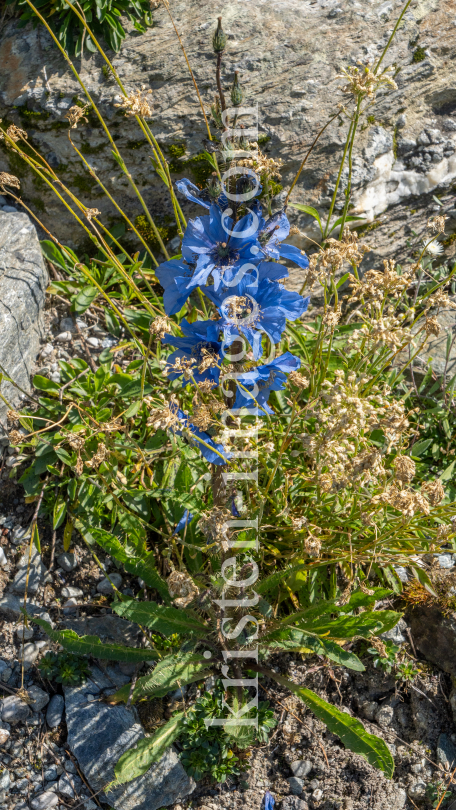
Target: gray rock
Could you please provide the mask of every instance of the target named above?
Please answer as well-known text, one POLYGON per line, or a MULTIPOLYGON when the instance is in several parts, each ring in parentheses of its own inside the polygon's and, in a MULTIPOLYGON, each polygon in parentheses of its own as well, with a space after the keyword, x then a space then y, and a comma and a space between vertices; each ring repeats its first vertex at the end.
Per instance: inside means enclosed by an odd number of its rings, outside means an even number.
POLYGON ((113 572, 115 573, 110 574, 110 579, 106 578, 102 579, 97 585, 97 591, 102 594, 108 595, 113 593, 114 591, 110 581, 119 589, 122 584, 122 577, 119 573, 113 572))
POLYGON ((302 779, 308 776, 312 769, 313 765, 309 760, 298 760, 291 763, 290 768, 294 776, 302 779))
POLYGON ((378 724, 381 728, 387 728, 391 723, 393 719, 394 715, 394 711, 392 707, 388 706, 381 706, 377 711, 375 715, 375 719, 378 724))
POLYGON ((28 641, 32 639, 34 634, 33 628, 22 625, 16 629, 16 635, 19 641, 23 640, 28 641))
POLYGON ((75 554, 70 552, 64 552, 57 556, 57 563, 64 571, 69 572, 75 568, 77 564, 75 554))
POLYGON ((58 796, 55 792, 51 791, 46 791, 30 801, 30 806, 32 810, 50 810, 50 808, 55 807, 59 802, 58 796))
MULTIPOLYGON (((41 556, 35 546, 33 545, 30 563, 30 569, 28 583, 28 593, 36 594, 46 572, 44 564, 42 563, 41 556)), ((12 587, 14 591, 21 594, 25 592, 29 556, 28 551, 20 558, 17 572, 12 583, 12 587)))
POLYGON ((82 781, 79 776, 75 775, 69 775, 65 773, 60 776, 58 783, 58 792, 63 796, 71 799, 75 797, 76 793, 78 793, 82 785, 82 781))
POLYGON ((395 645, 400 645, 407 640, 405 633, 407 628, 406 622, 401 618, 397 624, 392 628, 381 635, 381 637, 392 641, 395 645))
POLYGON ((438 737, 437 750, 437 761, 443 766, 446 771, 452 771, 456 766, 456 747, 449 735, 443 733, 438 737))
POLYGON ((5 791, 9 789, 11 783, 11 779, 9 771, 6 769, 2 770, 0 770, 0 790, 5 791))
POLYGON ((61 592, 63 597, 68 598, 76 598, 74 599, 82 598, 84 594, 83 593, 82 589, 76 587, 70 586, 63 587, 61 592))
POLYGON ((423 798, 426 794, 426 783, 421 780, 417 780, 409 786, 408 790, 408 794, 412 800, 418 799, 419 800, 423 798))
POLYGON ((64 707, 64 698, 60 695, 55 694, 51 699, 48 706, 46 713, 46 722, 50 728, 56 728, 60 723, 62 719, 64 707))
MULTIPOLYGON (((49 640, 38 640, 40 641, 28 643, 24 645, 23 653, 24 663, 24 668, 28 669, 34 664, 41 652, 45 650, 49 645, 49 640)), ((19 653, 18 657, 21 662, 22 659, 22 649, 19 653)))
POLYGON ((0 702, 1 710, 1 720, 15 726, 18 722, 24 722, 29 717, 31 710, 27 704, 14 695, 12 695, 5 698, 0 702))
POLYGON ((75 765, 72 760, 68 759, 69 760, 65 760, 64 767, 65 771, 70 774, 77 774, 77 769, 75 765))
POLYGON ((374 701, 366 701, 361 704, 360 708, 363 716, 368 720, 373 721, 376 713, 378 709, 378 703, 374 701))
MULTIPOLYGON (((11 594, 3 596, 0 600, 0 616, 9 622, 14 622, 21 618, 22 618, 21 608, 23 607, 23 601, 18 597, 11 594)), ((53 623, 46 609, 27 600, 27 613, 32 616, 37 616, 43 619, 54 627, 53 623)))
MULTIPOLYGON (((113 686, 100 670, 92 668, 92 679, 82 686, 74 688, 65 687, 66 712, 69 745, 94 792, 100 790, 113 779, 115 765, 120 755, 144 737, 144 733, 136 718, 134 711, 123 706, 110 706, 100 702, 88 702, 87 695, 93 693, 93 680, 99 688, 113 686)), ((172 804, 190 794, 196 784, 185 772, 173 748, 167 750, 159 762, 155 763, 143 776, 106 793, 106 801, 117 810, 155 810, 172 804)))
POLYGON ((282 801, 280 806, 281 810, 309 810, 309 807, 306 801, 298 796, 291 795, 285 797, 282 801))
POLYGON ((30 705, 34 712, 38 712, 46 706, 49 702, 49 694, 35 685, 33 685, 27 688, 27 692, 30 699, 30 705))
POLYGON ((46 782, 56 781, 58 776, 57 769, 56 765, 52 765, 44 770, 44 778, 46 782))
MULTIPOLYGON (((12 379, 25 390, 30 390, 30 375, 44 334, 43 323, 43 312, 47 282, 47 274, 35 228, 28 216, 22 212, 13 214, 2 214, 0 221, 0 362, 12 379)), ((2 394, 13 406, 20 404, 19 391, 4 379, 2 383, 2 394)), ((0 423, 5 424, 7 407, 2 399, 0 403, 0 423)))
POLYGON ((436 558, 439 564, 440 568, 447 569, 451 569, 455 563, 454 559, 454 555, 449 553, 445 553, 443 554, 439 554, 435 555, 436 558))
POLYGON ((391 133, 382 127, 378 126, 374 126, 369 129, 368 142, 364 150, 364 155, 368 163, 372 164, 377 157, 392 150, 393 146, 393 139, 391 133))
POLYGON ((304 783, 303 779, 294 776, 287 779, 292 795, 300 795, 304 788, 304 783))

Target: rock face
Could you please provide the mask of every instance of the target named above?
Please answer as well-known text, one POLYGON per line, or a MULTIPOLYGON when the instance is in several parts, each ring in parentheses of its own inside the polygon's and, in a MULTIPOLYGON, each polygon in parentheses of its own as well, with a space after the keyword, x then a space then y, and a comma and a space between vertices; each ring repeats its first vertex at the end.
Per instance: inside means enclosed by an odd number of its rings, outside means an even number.
POLYGON ((456 614, 452 612, 445 616, 437 607, 423 605, 418 606, 407 612, 407 619, 416 648, 421 652, 426 659, 436 664, 439 668, 456 677, 456 614))
MULTIPOLYGON (((222 8, 227 45, 222 64, 222 83, 228 92, 237 68, 248 105, 258 105, 259 130, 269 140, 264 149, 284 159, 283 180, 289 184, 304 154, 321 126, 337 111, 337 103, 346 99, 339 89, 344 81, 337 77, 343 67, 361 60, 375 62, 385 45, 403 5, 402 0, 371 0, 368 4, 350 0, 338 5, 337 0, 251 0, 247 2, 227 1, 222 8)), ((449 189, 456 176, 456 85, 453 77, 456 40, 453 0, 417 0, 409 8, 383 64, 395 66, 398 89, 381 91, 362 132, 355 153, 353 187, 356 213, 364 213, 369 219, 382 214, 386 232, 376 233, 376 251, 390 250, 392 224, 396 225, 395 206, 419 207, 421 197, 428 210, 431 191, 449 189)), ((81 89, 43 27, 18 29, 16 20, 10 20, 0 36, 0 58, 4 69, 0 87, 0 114, 28 129, 33 142, 87 204, 94 202, 106 214, 115 214, 93 179, 82 168, 61 127, 66 112, 81 89)), ((128 92, 144 84, 151 89, 152 129, 163 149, 181 144, 183 153, 172 166, 191 174, 197 165, 188 161, 201 153, 206 130, 195 91, 165 7, 154 9, 154 26, 143 35, 126 37, 119 55, 109 55, 128 92)), ((100 56, 86 53, 80 67, 82 78, 105 116, 143 195, 158 217, 172 213, 163 185, 150 166, 148 146, 135 122, 115 107, 120 91, 113 77, 105 74, 100 56)), ((174 0, 173 11, 207 110, 214 97, 214 58, 210 42, 221 5, 215 0, 174 0)), ((337 118, 327 129, 305 167, 292 199, 312 205, 328 207, 348 123, 337 118)), ((111 192, 132 216, 142 213, 137 199, 113 159, 109 145, 94 115, 73 132, 74 141, 111 192)), ((53 197, 39 190, 46 204, 42 220, 67 241, 80 242, 73 221, 53 197)), ((4 149, 1 163, 23 177, 26 198, 38 195, 32 179, 4 149)), ((305 226, 311 222, 301 215, 300 221, 305 226)))
MULTIPOLYGON (((30 390, 30 373, 36 357, 43 332, 42 314, 47 282, 47 275, 35 228, 27 215, 22 213, 5 213, 0 209, 0 363, 5 372, 24 390, 30 390)), ((14 406, 20 402, 19 392, 11 383, 1 382, 1 393, 14 406)), ((0 399, 0 441, 4 434, 3 427, 5 423, 7 406, 0 399)))
MULTIPOLYGON (((66 717, 69 745, 93 790, 99 791, 114 779, 114 766, 123 753, 144 737, 143 729, 136 719, 134 711, 123 706, 110 706, 98 700, 88 700, 88 696, 94 695, 98 697, 101 689, 112 687, 112 679, 105 677, 101 671, 93 667, 90 679, 82 686, 75 688, 65 688, 66 717)), ((195 783, 185 772, 174 750, 169 748, 160 761, 154 765, 141 777, 106 793, 106 801, 117 810, 156 810, 173 804, 193 791, 195 783)))

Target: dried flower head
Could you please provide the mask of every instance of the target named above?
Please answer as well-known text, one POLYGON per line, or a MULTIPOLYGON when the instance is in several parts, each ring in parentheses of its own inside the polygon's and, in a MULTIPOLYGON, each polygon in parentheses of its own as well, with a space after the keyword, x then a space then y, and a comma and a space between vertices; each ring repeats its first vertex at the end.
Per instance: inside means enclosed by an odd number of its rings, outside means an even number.
POLYGON ((321 551, 321 543, 320 538, 315 537, 311 532, 308 537, 304 541, 304 549, 307 554, 312 557, 318 557, 321 551))
POLYGON ((20 432, 16 430, 12 430, 9 434, 9 440, 12 446, 13 445, 17 445, 21 443, 24 439, 24 437, 20 432))
POLYGON ((173 571, 167 579, 167 583, 170 595, 176 606, 183 608, 187 607, 199 594, 199 590, 192 580, 189 575, 183 572, 173 571))
POLYGON ((175 400, 173 399, 165 407, 152 409, 146 423, 148 427, 153 427, 155 430, 173 428, 179 424, 179 419, 177 413, 177 409, 175 406, 175 400))
POLYGON ((170 331, 170 324, 169 319, 163 316, 159 316, 153 321, 151 323, 149 328, 150 334, 155 335, 158 340, 164 338, 165 334, 170 331))
POLYGON ((442 501, 445 496, 445 491, 440 480, 436 479, 433 481, 428 481, 423 484, 421 488, 421 492, 427 497, 429 501, 432 506, 436 506, 442 501))
POLYGON ((100 464, 104 462, 109 453, 107 447, 103 443, 99 443, 98 447, 96 452, 92 458, 86 462, 87 466, 92 467, 90 468, 97 469, 100 465, 100 464))
POLYGON ((88 220, 91 221, 92 219, 93 218, 101 215, 101 211, 100 211, 96 208, 87 208, 85 211, 85 215, 88 220))
POLYGON ((275 178, 280 179, 281 175, 280 170, 283 165, 283 160, 270 157, 266 157, 259 149, 257 155, 237 161, 238 165, 244 167, 253 169, 257 173, 261 175, 266 175, 267 178, 275 178))
MULTIPOLYGON (((337 78, 343 78, 348 82, 340 88, 345 93, 349 93, 357 97, 373 99, 377 90, 383 85, 388 85, 393 89, 397 89, 397 85, 393 79, 387 75, 387 71, 377 74, 371 71, 370 66, 366 65, 361 69, 355 66, 351 66, 347 69, 342 69, 342 73, 338 74, 337 78)), ((393 70, 391 68, 386 70, 393 70)))
POLYGON ((319 476, 318 481, 318 485, 321 492, 326 493, 330 492, 333 487, 333 480, 332 476, 328 473, 324 473, 319 476))
POLYGON ((356 232, 346 228, 341 241, 331 238, 327 239, 325 249, 314 253, 310 256, 306 284, 311 287, 317 279, 323 285, 328 278, 333 276, 342 269, 347 262, 351 264, 359 265, 362 260, 364 253, 368 250, 367 246, 358 244, 358 236, 356 232))
POLYGON ((213 420, 213 416, 209 406, 202 402, 194 402, 194 408, 192 418, 192 424, 198 428, 204 431, 208 429, 211 424, 213 420))
POLYGON ((9 174, 5 172, 0 172, 0 187, 4 186, 8 186, 20 189, 20 182, 18 178, 13 175, 9 174))
POLYGON ((340 319, 341 315, 341 311, 340 306, 334 309, 328 309, 325 313, 323 317, 323 323, 332 331, 334 330, 338 323, 340 319))
POLYGON ((434 317, 428 317, 425 321, 424 327, 427 337, 434 336, 439 336, 441 329, 438 319, 434 317))
POLYGON ((27 139, 28 137, 27 132, 21 129, 12 123, 8 128, 6 132, 7 136, 15 142, 19 141, 21 139, 27 139))
POLYGON ((86 114, 90 108, 90 105, 88 105, 81 107, 77 105, 73 105, 67 112, 65 116, 69 121, 70 125, 70 129, 76 129, 79 122, 83 120, 88 124, 88 120, 86 114))
POLYGON ((445 227, 445 223, 448 217, 441 215, 439 216, 435 216, 429 219, 427 223, 427 228, 435 233, 439 233, 444 231, 445 227))
POLYGON ((309 385, 309 379, 304 376, 304 375, 297 371, 291 371, 288 376, 288 380, 295 386, 300 389, 306 389, 309 385))
POLYGON ((214 506, 210 511, 202 513, 201 517, 198 523, 198 527, 205 536, 209 542, 217 542, 223 550, 227 550, 229 541, 228 526, 232 518, 231 512, 227 509, 219 506, 214 506))
POLYGON ((82 475, 84 467, 83 461, 80 454, 78 454, 78 456, 76 464, 74 468, 76 475, 78 476, 82 475))
POLYGON ((15 421, 19 419, 21 415, 16 411, 11 409, 7 411, 7 419, 11 421, 15 421))
POLYGON ((399 455, 394 460, 393 464, 395 471, 395 478, 401 482, 408 483, 414 478, 416 471, 416 466, 414 461, 410 457, 399 455))
POLYGON ((123 97, 120 103, 115 104, 115 106, 126 110, 127 115, 138 115, 144 118, 152 116, 152 111, 146 96, 153 92, 151 89, 146 90, 146 86, 142 85, 140 90, 131 91, 129 95, 123 97))
POLYGON ((84 448, 86 441, 85 437, 82 435, 73 435, 68 441, 69 446, 73 449, 80 451, 84 448))

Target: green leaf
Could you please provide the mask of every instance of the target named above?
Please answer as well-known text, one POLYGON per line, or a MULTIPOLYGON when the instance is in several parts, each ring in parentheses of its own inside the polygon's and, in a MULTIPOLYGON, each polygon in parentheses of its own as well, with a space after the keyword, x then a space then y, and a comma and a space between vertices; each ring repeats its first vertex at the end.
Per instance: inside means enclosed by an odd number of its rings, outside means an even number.
POLYGON ((72 310, 77 313, 80 314, 84 313, 90 306, 96 298, 100 291, 96 287, 90 286, 86 286, 75 298, 72 303, 72 310))
POLYGON ((290 203, 289 206, 290 207, 308 214, 317 220, 321 231, 322 229, 321 222, 319 214, 317 210, 312 207, 301 204, 295 203, 290 203))
POLYGON ((411 449, 411 455, 415 457, 419 457, 425 452, 432 442, 432 439, 425 439, 413 445, 411 449))
POLYGON ((442 474, 440 476, 440 480, 443 481, 448 481, 453 477, 453 473, 455 465, 456 465, 456 460, 455 460, 447 467, 446 467, 442 474))
MULTIPOLYGON (((167 656, 158 663, 152 672, 138 679, 132 693, 132 703, 145 696, 154 697, 162 697, 172 690, 177 688, 209 677, 212 671, 208 669, 208 661, 201 656, 190 653, 185 655, 181 654, 167 656)), ((132 686, 128 684, 118 690, 110 699, 110 702, 127 702, 132 686)))
POLYGON ((390 751, 384 741, 366 731, 360 721, 331 705, 311 690, 301 687, 272 671, 267 670, 267 675, 299 697, 319 719, 323 721, 331 732, 337 735, 349 750, 364 757, 369 763, 383 771, 388 778, 392 778, 394 767, 394 761, 390 751))
POLYGON ((428 576, 424 570, 418 566, 411 566, 413 572, 415 577, 419 582, 432 596, 436 597, 437 595, 430 580, 428 576))
POLYGON ((114 772, 118 784, 129 782, 145 773, 153 763, 157 762, 177 738, 182 730, 185 718, 184 711, 176 714, 164 725, 159 728, 153 736, 141 739, 135 748, 131 749, 122 755, 115 767, 114 772))
POLYGON ((208 627, 202 623, 197 615, 188 611, 171 607, 162 606, 152 602, 145 602, 139 603, 132 599, 126 598, 121 602, 114 602, 111 607, 117 614, 148 628, 166 635, 174 633, 185 634, 189 633, 201 637, 207 636, 209 632, 208 627))
POLYGON ((29 620, 37 624, 44 630, 51 640, 61 645, 69 652, 79 655, 88 655, 99 659, 133 663, 139 663, 151 660, 157 659, 158 655, 154 650, 128 647, 117 644, 103 644, 97 636, 78 636, 76 632, 72 630, 57 631, 52 629, 51 625, 42 619, 35 616, 28 616, 29 620))
POLYGON ((44 376, 40 375, 35 375, 33 378, 33 385, 36 389, 45 391, 48 393, 53 393, 58 394, 60 389, 60 385, 44 376))
POLYGON ((111 556, 123 564, 123 565, 128 572, 143 579, 147 586, 156 590, 167 604, 171 602, 167 584, 161 577, 156 569, 154 556, 152 552, 147 553, 140 558, 132 555, 127 552, 118 538, 106 531, 102 529, 88 527, 84 522, 77 520, 76 527, 89 543, 94 540, 97 543, 111 556))
MULTIPOLYGON (((331 638, 342 640, 352 638, 356 636, 367 638, 373 633, 390 629, 384 625, 391 620, 391 611, 370 611, 354 616, 344 616, 328 621, 317 621, 310 623, 300 623, 300 627, 303 631, 318 635, 322 635, 326 634, 331 638), (384 612, 387 615, 383 617, 384 612)), ((397 613, 393 615, 396 617, 395 624, 399 621, 402 615, 397 613)))
POLYGON ((352 670, 361 672, 366 669, 358 657, 354 653, 345 650, 335 642, 324 639, 319 639, 319 641, 324 650, 324 654, 331 660, 352 670))
POLYGON ((54 504, 53 513, 53 529, 57 529, 63 522, 66 513, 67 505, 65 500, 58 498, 54 504))

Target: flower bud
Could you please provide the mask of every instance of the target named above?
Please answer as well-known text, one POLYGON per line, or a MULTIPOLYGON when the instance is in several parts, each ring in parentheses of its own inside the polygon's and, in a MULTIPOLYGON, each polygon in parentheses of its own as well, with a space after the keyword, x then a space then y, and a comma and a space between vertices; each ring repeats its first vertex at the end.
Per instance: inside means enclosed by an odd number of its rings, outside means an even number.
POLYGON ((242 89, 239 84, 238 71, 236 71, 233 85, 231 89, 231 100, 234 107, 238 106, 242 104, 244 97, 244 93, 242 89))
POLYGON ((213 43, 213 49, 216 54, 222 53, 226 46, 226 35, 223 30, 221 22, 223 17, 218 17, 218 26, 213 36, 212 45, 213 43))

